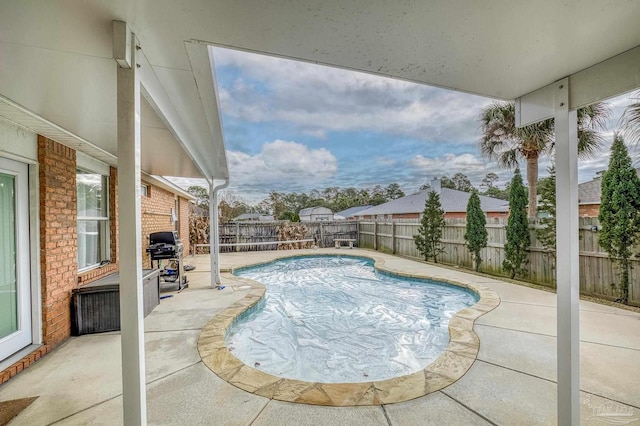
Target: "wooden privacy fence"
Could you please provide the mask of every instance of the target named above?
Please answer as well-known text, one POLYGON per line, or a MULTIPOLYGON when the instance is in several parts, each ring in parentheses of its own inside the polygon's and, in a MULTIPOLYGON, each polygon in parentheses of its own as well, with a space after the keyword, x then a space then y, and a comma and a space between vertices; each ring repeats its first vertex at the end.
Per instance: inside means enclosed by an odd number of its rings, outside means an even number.
MULTIPOLYGON (((270 222, 241 222, 221 224, 219 228, 219 240, 221 244, 220 252, 244 251, 256 251, 284 249, 281 244, 279 248, 278 228, 287 221, 272 221, 270 222)), ((357 240, 357 223, 353 221, 321 221, 317 222, 300 222, 307 230, 294 238, 285 238, 290 241, 294 239, 307 240, 312 239, 318 247, 334 247, 334 238, 339 239, 349 238, 357 240)), ((202 246, 209 243, 208 220, 203 220, 201 226, 206 226, 206 232, 192 232, 191 235, 198 240, 191 241, 192 247, 198 246, 198 253, 208 252, 208 247, 202 246)), ((291 223, 296 226, 299 223, 291 223)))
MULTIPOLYGON (((599 223, 597 218, 580 218, 579 224, 580 276, 580 294, 590 295, 612 300, 618 298, 617 285, 620 275, 618 267, 609 259, 607 253, 598 245, 598 231, 599 223)), ((416 247, 413 237, 418 231, 420 224, 414 220, 398 220, 394 221, 358 221, 359 247, 374 249, 383 252, 416 258, 422 258, 416 247)), ((446 219, 442 242, 445 251, 437 257, 439 262, 473 268, 472 258, 467 248, 464 238, 466 223, 465 219, 446 219)), ((532 224, 531 229, 531 245, 528 255, 527 272, 523 279, 544 286, 555 287, 555 263, 553 255, 546 251, 537 239, 532 224)), ((506 219, 490 219, 486 226, 488 233, 488 245, 481 252, 482 263, 480 270, 491 274, 506 275, 502 267, 505 253, 504 248, 506 237, 506 219)), ((629 303, 640 307, 640 260, 632 260, 630 274, 629 303)))

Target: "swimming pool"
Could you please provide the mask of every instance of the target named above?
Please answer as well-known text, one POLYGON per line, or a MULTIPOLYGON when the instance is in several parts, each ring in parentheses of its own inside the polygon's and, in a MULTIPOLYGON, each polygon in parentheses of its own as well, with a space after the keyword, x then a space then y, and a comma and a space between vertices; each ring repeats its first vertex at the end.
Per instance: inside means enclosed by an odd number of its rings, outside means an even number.
POLYGON ((318 256, 283 259, 264 265, 237 270, 234 274, 259 281, 267 287, 264 303, 227 329, 226 342, 229 350, 245 364, 279 377, 322 383, 350 383, 376 381, 409 374, 423 369, 441 355, 449 343, 448 320, 457 312, 476 303, 479 297, 467 289, 423 279, 408 279, 376 271, 371 260, 363 258, 338 256, 318 256))

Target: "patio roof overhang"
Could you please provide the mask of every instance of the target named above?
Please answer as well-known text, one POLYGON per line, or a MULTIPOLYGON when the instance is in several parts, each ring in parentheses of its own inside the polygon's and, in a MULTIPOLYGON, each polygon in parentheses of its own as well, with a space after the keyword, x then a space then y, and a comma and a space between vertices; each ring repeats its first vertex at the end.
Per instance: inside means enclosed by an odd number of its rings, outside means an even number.
MULTIPOLYGON (((42 127, 18 116, 25 111, 52 124, 72 139, 91 155, 104 150, 103 158, 112 164, 116 155, 115 64, 112 58, 111 20, 126 21, 137 36, 150 66, 145 72, 154 78, 145 94, 151 108, 143 107, 143 170, 155 174, 227 179, 228 173, 214 85, 211 79, 211 60, 206 46, 217 45, 367 72, 501 99, 516 99, 640 45, 640 3, 596 0, 561 4, 553 0, 532 2, 480 3, 472 0, 405 3, 331 2, 246 1, 242 3, 200 0, 174 2, 86 1, 4 1, 0 18, 0 96, 23 110, 11 113, 3 101, 1 115, 43 133, 42 127), (178 152, 185 158, 172 168, 166 158, 179 159, 178 152)), ((591 102, 633 88, 626 84, 585 97, 591 102)))
MULTIPOLYGON (((0 95, 2 116, 46 135, 46 124, 53 124, 49 133, 92 155, 97 155, 113 165, 116 153, 115 63, 112 58, 111 20, 126 21, 140 41, 149 68, 141 70, 144 93, 149 105, 143 105, 143 170, 155 174, 225 179, 229 177, 208 45, 215 45, 340 67, 502 99, 516 99, 628 51, 640 45, 640 3, 596 0, 560 4, 553 0, 531 2, 481 3, 471 0, 456 2, 442 1, 399 4, 395 2, 264 2, 257 0, 238 2, 196 0, 175 2, 111 1, 15 1, 4 2, 0 19, 0 95)), ((632 89, 638 80, 617 84, 605 77, 590 81, 589 95, 581 97, 592 102, 632 89)))
MULTIPOLYGON (((579 420, 578 327, 577 174, 575 108, 640 87, 640 2, 621 2, 616 0, 483 2, 473 0, 417 2, 292 2, 283 0, 230 2, 202 0, 168 1, 58 1, 15 0, 3 2, 0 18, 0 115, 25 127, 83 151, 110 164, 117 164, 116 64, 113 59, 112 20, 126 22, 140 42, 140 90, 142 94, 141 164, 130 168, 126 182, 132 183, 136 167, 153 174, 199 177, 227 182, 228 174, 210 46, 221 46, 344 68, 496 98, 517 100, 520 125, 555 116, 557 137, 558 235, 558 396, 559 424, 577 424, 579 420)), ((144 400, 136 408, 144 413, 144 400)))

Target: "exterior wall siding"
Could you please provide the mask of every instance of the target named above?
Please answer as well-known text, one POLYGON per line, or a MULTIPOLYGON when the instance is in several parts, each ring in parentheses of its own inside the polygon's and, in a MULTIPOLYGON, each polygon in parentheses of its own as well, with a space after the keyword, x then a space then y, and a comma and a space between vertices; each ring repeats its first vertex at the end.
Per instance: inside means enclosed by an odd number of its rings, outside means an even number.
POLYGON ((188 253, 189 247, 189 227, 188 200, 178 197, 178 209, 176 212, 179 220, 177 229, 171 219, 171 209, 176 208, 176 195, 171 192, 153 185, 145 182, 148 186, 148 192, 147 196, 142 196, 141 202, 142 220, 142 248, 143 268, 150 268, 150 257, 146 251, 149 244, 149 234, 155 232, 171 231, 177 230, 184 245, 184 254, 188 253))
POLYGON ((42 320, 43 343, 52 347, 70 336, 71 328, 70 308, 71 290, 77 286, 77 231, 76 154, 74 150, 42 136, 38 136, 39 183, 40 197, 40 221, 42 320))
POLYGON ((597 218, 599 215, 599 210, 600 204, 582 204, 584 205, 579 205, 579 217, 593 217, 597 218))
MULTIPOLYGON (((111 263, 79 273, 78 268, 77 224, 76 151, 38 134, 37 139, 37 149, 39 192, 40 283, 42 316, 42 346, 0 372, 0 384, 5 382, 34 363, 71 335, 71 294, 73 289, 118 271, 118 237, 117 198, 118 176, 117 169, 109 167, 109 230, 111 263)), ((149 184, 149 196, 142 199, 142 233, 143 267, 149 268, 149 258, 146 252, 149 232, 173 230, 174 226, 171 220, 171 209, 176 207, 174 194, 149 184)), ((187 254, 189 249, 189 201, 179 197, 178 210, 179 230, 187 254)))

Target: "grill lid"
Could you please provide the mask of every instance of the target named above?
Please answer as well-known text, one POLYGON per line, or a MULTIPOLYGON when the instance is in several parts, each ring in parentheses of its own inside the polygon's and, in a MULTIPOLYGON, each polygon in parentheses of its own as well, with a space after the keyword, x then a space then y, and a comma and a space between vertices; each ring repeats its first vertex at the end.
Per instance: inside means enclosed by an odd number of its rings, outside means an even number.
POLYGON ((158 244, 163 244, 174 245, 181 244, 181 241, 178 235, 177 231, 165 231, 161 232, 156 232, 149 235, 149 245, 158 244))

